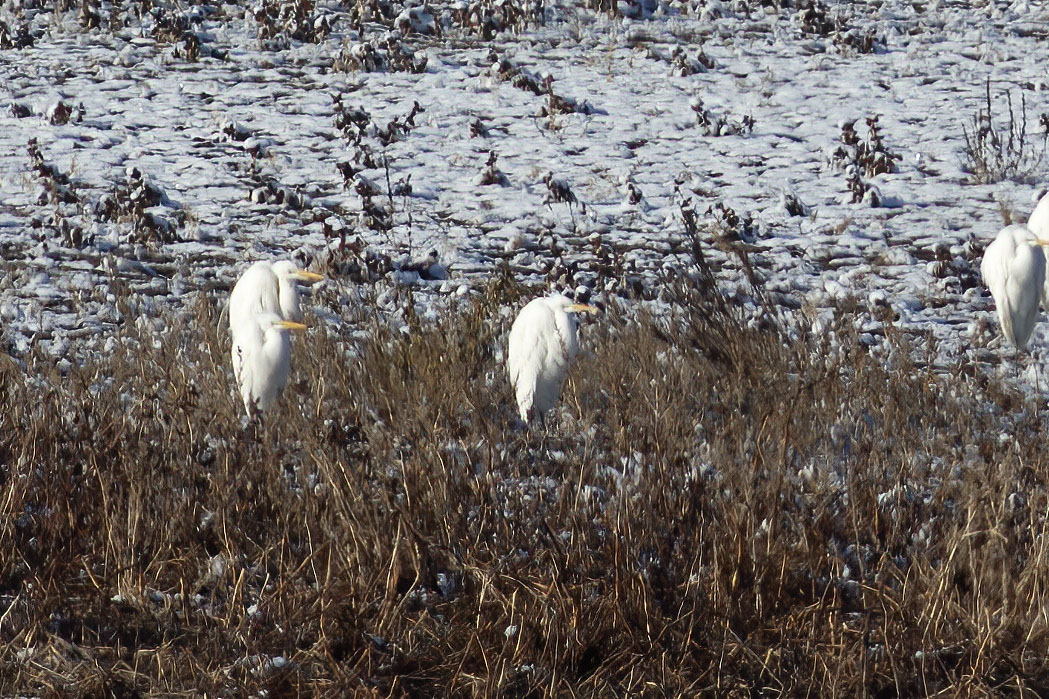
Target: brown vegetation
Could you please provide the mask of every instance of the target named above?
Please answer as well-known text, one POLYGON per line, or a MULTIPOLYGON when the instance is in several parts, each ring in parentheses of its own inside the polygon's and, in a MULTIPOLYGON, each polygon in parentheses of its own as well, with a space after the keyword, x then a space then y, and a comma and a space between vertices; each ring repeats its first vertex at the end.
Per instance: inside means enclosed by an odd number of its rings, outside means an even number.
POLYGON ((583 329, 585 352, 565 388, 560 411, 545 431, 521 431, 498 355, 509 321, 497 309, 519 304, 520 289, 503 281, 433 322, 411 321, 408 333, 389 328, 366 305, 346 311, 341 328, 316 328, 297 342, 293 380, 261 429, 243 429, 214 300, 202 296, 156 348, 129 306, 115 352, 61 377, 44 358, 0 367, 0 478, 0 694, 163 695, 509 695, 920 695, 942 690, 1013 693, 1049 686, 1043 593, 1049 584, 1045 428, 1032 406, 966 366, 944 378, 918 366, 904 341, 890 334, 890 361, 877 360, 858 343, 846 308, 832 342, 803 328, 796 342, 775 329, 748 330, 724 297, 682 286, 673 291, 672 317, 656 319, 619 305, 583 329))

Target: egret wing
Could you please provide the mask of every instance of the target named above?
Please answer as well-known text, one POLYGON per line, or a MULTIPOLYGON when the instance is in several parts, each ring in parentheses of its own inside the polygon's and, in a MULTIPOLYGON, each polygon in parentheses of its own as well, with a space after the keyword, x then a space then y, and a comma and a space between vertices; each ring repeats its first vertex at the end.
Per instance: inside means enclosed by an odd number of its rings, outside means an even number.
POLYGON ((549 335, 556 332, 551 311, 543 304, 532 301, 522 310, 512 326, 509 338, 507 360, 507 367, 511 382, 514 387, 519 408, 523 419, 527 419, 529 413, 535 404, 536 393, 545 368, 549 361, 549 335))

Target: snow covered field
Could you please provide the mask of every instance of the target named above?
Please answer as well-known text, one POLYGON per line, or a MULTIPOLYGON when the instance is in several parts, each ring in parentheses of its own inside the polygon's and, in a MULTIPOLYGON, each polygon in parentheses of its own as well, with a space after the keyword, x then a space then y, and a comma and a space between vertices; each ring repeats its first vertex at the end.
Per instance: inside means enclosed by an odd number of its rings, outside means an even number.
POLYGON ((1048 9, 1022 2, 618 2, 321 3, 261 0, 258 5, 9 0, 0 12, 0 349, 25 363, 0 362, 0 510, 0 693, 298 694, 604 696, 691 694, 920 696, 953 687, 987 691, 1049 687, 1049 633, 1043 604, 1049 569, 1043 374, 1049 367, 1043 323, 1019 372, 978 275, 983 248, 1007 221, 1026 220, 1046 173, 1048 9), (311 320, 329 326, 296 342, 296 368, 279 417, 247 428, 229 378, 229 340, 214 319, 237 275, 254 260, 290 257, 329 277, 310 292, 311 320), (500 354, 518 286, 481 283, 502 276, 563 289, 609 310, 583 331, 584 351, 550 430, 519 430, 500 354), (802 322, 818 332, 795 344, 764 330, 765 302, 802 322), (696 274, 695 239, 732 304, 704 284, 672 285, 675 275, 696 274), (675 306, 673 321, 631 310, 675 306), (95 352, 85 371, 52 372, 95 352))
MULTIPOLYGON (((825 316, 838 300, 853 294, 875 311, 864 325, 876 344, 888 304, 900 328, 936 338, 935 355, 943 365, 998 357, 981 349, 998 333, 991 302, 979 280, 977 260, 1003 222, 1003 209, 1025 221, 1043 177, 1047 73, 1041 53, 1049 10, 1028 2, 879 2, 811 4, 701 1, 621 5, 621 18, 573 4, 484 3, 279 5, 89 4, 59 12, 31 1, 4 3, 5 38, 0 63, 0 317, 9 351, 17 356, 36 344, 59 358, 98 344, 104 330, 121 321, 116 294, 138 294, 147 313, 182 307, 197 288, 223 295, 249 261, 291 255, 331 275, 324 303, 352 303, 360 281, 412 285, 422 309, 433 294, 465 293, 474 278, 492 276, 505 262, 520 277, 577 289, 584 296, 631 292, 656 298, 663 276, 679 268, 685 241, 680 206, 690 199, 724 281, 747 290, 736 251, 743 247, 777 304, 825 316), (975 185, 966 169, 964 131, 983 107, 989 79, 995 130, 1007 129, 1008 111, 1026 107, 1025 159, 1011 180, 975 185), (844 126, 853 121, 857 141, 868 139, 868 118, 876 118, 883 173, 857 171, 839 154, 844 126)), ((1031 346, 1043 364, 1046 332, 1040 327, 1031 346)))

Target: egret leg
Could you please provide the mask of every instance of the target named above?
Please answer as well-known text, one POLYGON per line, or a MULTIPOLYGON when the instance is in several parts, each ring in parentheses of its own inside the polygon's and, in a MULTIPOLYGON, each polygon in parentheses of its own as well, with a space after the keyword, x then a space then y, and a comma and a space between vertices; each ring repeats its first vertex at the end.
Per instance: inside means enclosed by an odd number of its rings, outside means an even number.
POLYGON ((1034 351, 1028 353, 1032 363, 1032 373, 1034 378, 1035 390, 1036 394, 1042 394, 1040 375, 1038 368, 1041 363, 1041 352, 1039 349, 1037 357, 1034 351))
POLYGON ((530 449, 536 449, 541 450, 545 449, 546 437, 547 432, 545 418, 542 414, 538 415, 530 410, 527 421, 521 421, 521 429, 524 433, 524 437, 530 449))
POLYGON ((1014 346, 1013 354, 1014 378, 1019 381, 1021 373, 1022 364, 1023 358, 1022 360, 1021 350, 1015 347, 1014 346))
POLYGON ((256 410, 250 410, 247 414, 242 417, 241 424, 244 434, 253 440, 257 441, 260 435, 262 424, 262 416, 260 412, 256 410))
POLYGON ((539 425, 540 449, 544 451, 548 450, 548 444, 550 437, 550 431, 552 426, 552 422, 548 422, 547 419, 546 413, 540 414, 538 419, 539 425))

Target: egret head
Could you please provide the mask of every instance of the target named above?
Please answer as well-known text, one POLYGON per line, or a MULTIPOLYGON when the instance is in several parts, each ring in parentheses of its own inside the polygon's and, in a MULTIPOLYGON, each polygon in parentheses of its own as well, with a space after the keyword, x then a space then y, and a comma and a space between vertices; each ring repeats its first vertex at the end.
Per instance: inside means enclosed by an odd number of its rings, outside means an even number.
POLYGON ((298 268, 293 262, 286 260, 282 260, 272 264, 273 271, 281 281, 286 281, 311 283, 323 280, 324 276, 298 268))
POLYGON ((598 309, 593 306, 577 303, 568 297, 559 293, 551 296, 547 297, 546 301, 549 307, 556 313, 563 313, 566 315, 569 325, 574 329, 578 328, 581 322, 579 314, 584 313, 597 313, 598 309))
POLYGON ((557 294, 550 297, 551 303, 558 309, 570 314, 586 313, 596 313, 600 310, 592 305, 580 304, 561 294, 557 294))
POLYGON ((256 318, 259 327, 264 334, 271 330, 275 330, 279 332, 303 331, 308 327, 304 324, 299 322, 285 320, 275 313, 265 312, 259 314, 256 318))

